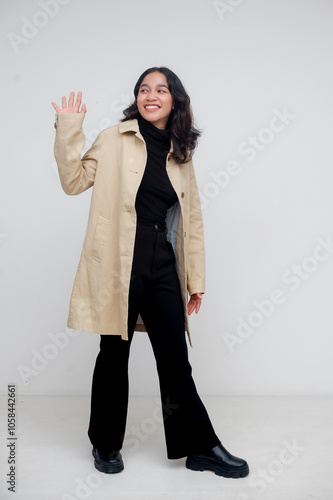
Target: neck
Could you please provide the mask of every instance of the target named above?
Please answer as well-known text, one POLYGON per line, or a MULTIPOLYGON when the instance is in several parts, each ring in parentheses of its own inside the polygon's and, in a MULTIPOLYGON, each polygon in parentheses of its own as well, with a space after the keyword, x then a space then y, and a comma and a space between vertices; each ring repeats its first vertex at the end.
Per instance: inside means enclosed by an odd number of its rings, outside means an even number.
POLYGON ((144 118, 140 115, 139 115, 138 119, 139 123, 148 126, 146 127, 150 127, 151 130, 154 130, 162 132, 162 133, 166 131, 170 131, 170 128, 165 126, 163 128, 159 126, 159 127, 144 118))

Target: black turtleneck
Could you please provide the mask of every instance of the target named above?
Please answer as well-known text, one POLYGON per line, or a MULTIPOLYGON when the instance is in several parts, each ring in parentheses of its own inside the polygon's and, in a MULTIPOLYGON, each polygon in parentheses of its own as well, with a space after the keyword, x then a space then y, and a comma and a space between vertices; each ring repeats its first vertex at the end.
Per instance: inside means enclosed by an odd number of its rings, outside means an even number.
POLYGON ((166 158, 170 148, 170 129, 168 128, 163 130, 159 129, 140 115, 138 121, 140 132, 145 140, 147 151, 147 162, 142 180, 137 193, 135 205, 138 222, 153 222, 164 225, 165 224, 166 212, 178 199, 177 195, 171 183, 166 170, 166 158))

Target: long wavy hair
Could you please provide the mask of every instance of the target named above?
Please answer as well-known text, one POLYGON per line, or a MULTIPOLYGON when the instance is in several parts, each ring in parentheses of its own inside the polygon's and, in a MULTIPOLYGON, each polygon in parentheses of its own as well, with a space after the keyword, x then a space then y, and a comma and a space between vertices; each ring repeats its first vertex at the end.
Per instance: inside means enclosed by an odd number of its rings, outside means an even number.
POLYGON ((174 100, 174 109, 172 110, 168 120, 167 127, 170 127, 170 137, 173 141, 173 151, 170 156, 179 164, 186 163, 191 160, 194 151, 197 145, 198 138, 201 134, 201 131, 194 127, 194 121, 189 97, 182 83, 176 74, 166 67, 153 67, 146 70, 139 78, 134 88, 135 101, 123 111, 124 117, 121 122, 140 117, 137 105, 137 96, 142 82, 147 75, 154 72, 159 72, 165 75, 167 80, 170 92, 174 100))

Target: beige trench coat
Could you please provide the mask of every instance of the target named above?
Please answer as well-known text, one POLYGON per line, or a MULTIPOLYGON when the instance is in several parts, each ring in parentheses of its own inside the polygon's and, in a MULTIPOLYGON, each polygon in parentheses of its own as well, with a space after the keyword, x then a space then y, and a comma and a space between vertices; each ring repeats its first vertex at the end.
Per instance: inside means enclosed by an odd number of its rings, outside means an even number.
MULTIPOLYGON (((147 150, 136 119, 129 120, 107 128, 100 133, 90 148, 81 159, 81 153, 86 141, 82 128, 85 113, 75 114, 56 114, 56 133, 54 151, 62 187, 67 195, 76 195, 93 186, 87 229, 72 291, 67 325, 71 328, 101 334, 121 335, 127 341, 128 298, 136 229, 135 199, 145 168, 147 157, 147 150)), ((183 299, 185 328, 191 343, 187 310, 188 294, 205 293, 205 258, 203 224, 200 202, 192 161, 179 166, 168 154, 166 162, 166 170, 179 199, 167 213, 167 238, 172 243, 176 258, 176 267, 183 299)), ((135 330, 147 331, 139 314, 135 330)))

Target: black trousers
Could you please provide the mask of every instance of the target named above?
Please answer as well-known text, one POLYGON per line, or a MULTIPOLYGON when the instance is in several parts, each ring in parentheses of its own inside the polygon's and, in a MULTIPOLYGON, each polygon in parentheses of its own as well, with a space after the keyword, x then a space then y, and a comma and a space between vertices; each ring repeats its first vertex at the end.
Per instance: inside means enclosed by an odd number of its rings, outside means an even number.
POLYGON ((165 228, 157 224, 145 223, 137 226, 129 293, 128 342, 117 335, 101 335, 100 351, 97 357, 93 377, 91 399, 91 411, 88 435, 93 446, 106 454, 122 448, 125 432, 128 404, 129 385, 128 376, 128 363, 131 343, 138 314, 140 313, 146 327, 152 346, 156 362, 159 379, 164 427, 168 459, 175 459, 191 454, 207 451, 221 442, 215 433, 206 410, 197 392, 192 376, 192 369, 189 362, 184 325, 184 312, 179 282, 175 266, 175 257, 171 243, 167 240, 165 228))

